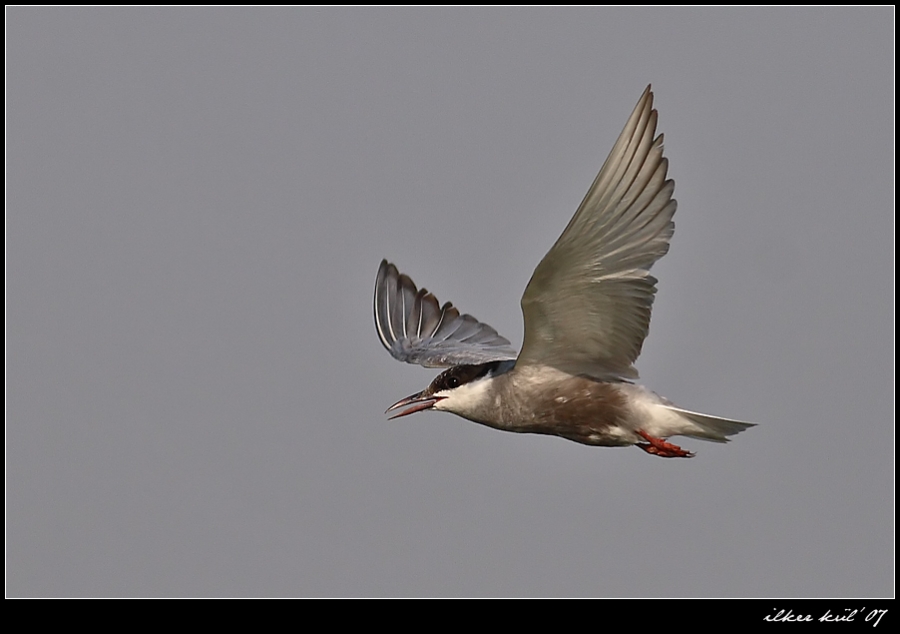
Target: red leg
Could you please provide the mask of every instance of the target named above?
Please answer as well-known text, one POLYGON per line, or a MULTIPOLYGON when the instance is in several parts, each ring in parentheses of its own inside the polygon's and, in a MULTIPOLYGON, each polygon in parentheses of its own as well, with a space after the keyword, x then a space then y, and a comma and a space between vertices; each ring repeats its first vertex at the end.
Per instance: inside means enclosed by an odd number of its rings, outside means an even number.
POLYGON ((687 451, 674 444, 670 443, 658 438, 651 436, 642 430, 637 430, 638 434, 649 442, 647 443, 635 443, 638 447, 650 454, 668 458, 673 457, 681 457, 690 458, 696 454, 687 451))

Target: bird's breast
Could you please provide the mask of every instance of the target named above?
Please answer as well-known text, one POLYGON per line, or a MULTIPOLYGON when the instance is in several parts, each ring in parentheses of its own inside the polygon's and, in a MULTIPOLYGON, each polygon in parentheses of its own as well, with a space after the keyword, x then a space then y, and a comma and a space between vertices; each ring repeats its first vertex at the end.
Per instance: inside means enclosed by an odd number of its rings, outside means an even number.
POLYGON ((634 442, 634 434, 627 429, 628 407, 627 396, 613 383, 582 376, 573 376, 557 371, 546 370, 517 374, 511 371, 504 384, 498 384, 495 394, 497 420, 491 426, 522 433, 536 433, 561 436, 581 443, 593 445, 626 445, 634 442))

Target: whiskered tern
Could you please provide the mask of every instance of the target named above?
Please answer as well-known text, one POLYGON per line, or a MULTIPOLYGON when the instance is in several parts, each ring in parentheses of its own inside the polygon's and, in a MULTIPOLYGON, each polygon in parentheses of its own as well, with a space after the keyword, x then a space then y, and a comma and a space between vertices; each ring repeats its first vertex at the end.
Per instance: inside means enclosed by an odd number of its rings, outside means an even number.
POLYGON ((446 303, 441 308, 436 298, 385 260, 380 265, 375 284, 374 315, 379 339, 395 359, 428 367, 447 368, 427 388, 392 405, 386 413, 405 408, 392 419, 425 410, 448 411, 478 423, 506 431, 555 435, 590 446, 636 446, 659 457, 690 457, 695 454, 665 440, 677 435, 719 442, 750 427, 750 423, 711 416, 679 408, 653 392, 631 381, 639 376, 633 366, 648 332, 656 281, 648 270, 668 249, 674 229, 674 181, 666 178, 668 162, 663 156, 663 135, 656 136, 657 112, 652 106, 653 94, 648 86, 573 218, 535 270, 521 300, 524 322, 524 342, 520 353, 488 325, 446 303))

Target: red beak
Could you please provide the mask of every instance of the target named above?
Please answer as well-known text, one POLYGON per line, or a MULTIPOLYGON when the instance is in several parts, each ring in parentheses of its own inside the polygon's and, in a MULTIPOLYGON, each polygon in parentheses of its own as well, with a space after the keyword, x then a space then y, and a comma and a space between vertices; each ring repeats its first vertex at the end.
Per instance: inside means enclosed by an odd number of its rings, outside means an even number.
POLYGON ((407 406, 412 406, 407 409, 393 416, 389 417, 390 420, 432 408, 436 403, 446 397, 426 396, 421 392, 400 400, 388 408, 385 413, 407 406))

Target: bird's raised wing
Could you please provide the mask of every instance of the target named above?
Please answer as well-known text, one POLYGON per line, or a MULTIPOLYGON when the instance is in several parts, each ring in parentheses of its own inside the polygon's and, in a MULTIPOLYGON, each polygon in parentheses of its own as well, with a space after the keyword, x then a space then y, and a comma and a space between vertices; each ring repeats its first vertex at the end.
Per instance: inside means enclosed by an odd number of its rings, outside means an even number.
POLYGON ((516 365, 540 364, 553 366, 573 374, 585 374, 601 378, 637 378, 633 363, 637 359, 648 330, 656 280, 648 273, 652 265, 667 252, 674 229, 674 181, 666 179, 668 163, 663 156, 663 135, 656 136, 657 112, 652 107, 653 95, 648 85, 600 171, 568 226, 535 270, 521 301, 525 325, 523 349, 516 365))
POLYGON ((399 273, 395 266, 383 259, 377 275, 374 298, 374 313, 376 329, 383 346, 398 360, 428 367, 446 367, 468 364, 477 364, 516 359, 517 353, 508 340, 499 335, 493 328, 466 314, 462 315, 449 302, 440 307, 436 298, 424 288, 419 291, 408 276, 399 273))

